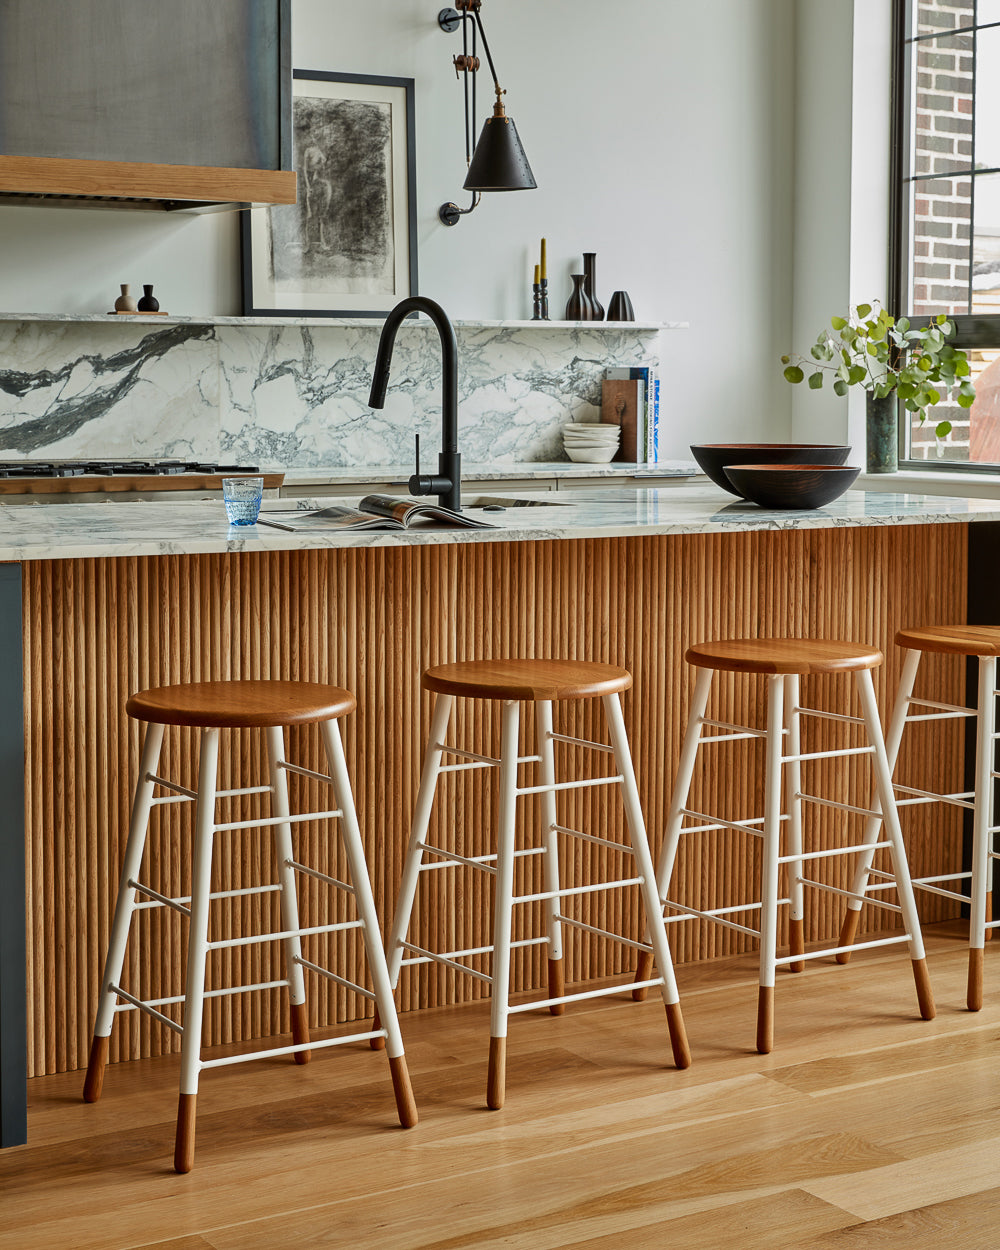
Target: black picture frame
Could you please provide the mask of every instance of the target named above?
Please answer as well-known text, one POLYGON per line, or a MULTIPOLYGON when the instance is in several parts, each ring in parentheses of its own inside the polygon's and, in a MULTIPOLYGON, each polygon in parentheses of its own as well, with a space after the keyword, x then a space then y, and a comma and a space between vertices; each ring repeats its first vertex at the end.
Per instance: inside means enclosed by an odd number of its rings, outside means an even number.
POLYGON ((242 307, 244 316, 333 317, 383 317, 399 300, 417 293, 414 79, 294 69, 292 76, 293 163, 298 177, 298 204, 245 210, 241 214, 242 307))

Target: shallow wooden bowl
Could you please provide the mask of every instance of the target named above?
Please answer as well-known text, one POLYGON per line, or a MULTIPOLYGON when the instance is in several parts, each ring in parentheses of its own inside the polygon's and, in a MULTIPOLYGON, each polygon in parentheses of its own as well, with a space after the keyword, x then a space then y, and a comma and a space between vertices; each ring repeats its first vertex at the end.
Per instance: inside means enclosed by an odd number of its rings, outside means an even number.
POLYGON ((844 465, 852 449, 848 446, 834 445, 779 443, 740 443, 736 444, 713 444, 691 445, 690 450, 697 463, 716 485, 738 496, 743 493, 726 477, 725 466, 747 464, 767 464, 806 463, 820 465, 844 465))
POLYGON ((860 472, 860 467, 813 464, 755 464, 727 466, 725 471, 735 488, 747 499, 763 507, 774 509, 812 509, 819 508, 837 498, 851 486, 860 472))

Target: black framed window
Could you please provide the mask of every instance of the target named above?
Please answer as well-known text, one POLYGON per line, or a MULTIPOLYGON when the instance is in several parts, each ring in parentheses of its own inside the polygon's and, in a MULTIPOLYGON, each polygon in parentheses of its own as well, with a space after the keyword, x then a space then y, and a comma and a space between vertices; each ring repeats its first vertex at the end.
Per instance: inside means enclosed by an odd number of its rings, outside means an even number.
POLYGON ((968 352, 978 399, 969 411, 942 402, 923 426, 908 412, 901 428, 900 460, 919 467, 1000 469, 1000 0, 895 0, 894 144, 892 278, 897 313, 919 318, 945 313, 957 323, 956 344, 968 352), (942 443, 935 439, 934 424, 943 418, 952 421, 953 433, 942 443))

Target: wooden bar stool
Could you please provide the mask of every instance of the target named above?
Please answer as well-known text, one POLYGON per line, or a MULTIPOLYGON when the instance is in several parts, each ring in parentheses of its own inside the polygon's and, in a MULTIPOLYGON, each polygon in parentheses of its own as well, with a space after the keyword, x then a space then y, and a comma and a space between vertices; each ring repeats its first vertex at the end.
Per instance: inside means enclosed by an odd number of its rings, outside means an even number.
POLYGON ((379 1037, 385 1038, 399 1119, 408 1128, 417 1120, 341 739, 335 720, 353 711, 357 703, 352 693, 339 687, 300 682, 264 681, 224 681, 163 686, 132 695, 125 712, 144 724, 144 742, 84 1091, 85 1101, 96 1102, 101 1094, 113 1019, 117 1012, 138 1009, 182 1035, 180 1092, 174 1163, 177 1172, 189 1172, 193 1164, 197 1089, 201 1069, 292 1053, 297 1063, 307 1062, 312 1049, 379 1037), (210 997, 288 986, 290 992, 293 1045, 202 1061, 201 1040, 207 952, 271 940, 282 942, 286 977, 280 981, 210 990, 210 997), (168 907, 190 918, 186 980, 183 996, 144 1000, 120 984, 131 919, 137 908, 168 907), (150 810, 156 804, 194 801, 192 896, 170 899, 139 880, 150 810), (213 840, 217 831, 267 828, 273 832, 279 881, 247 889, 211 891, 213 840), (380 1021, 375 1030, 310 1043, 305 1001, 304 967, 375 1002, 380 1021), (211 900, 279 891, 281 931, 208 942, 209 909, 211 900), (270 784, 233 790, 216 790, 220 729, 264 729, 270 784), (301 935, 361 929, 374 992, 303 959, 301 935), (338 818, 350 877, 343 882, 298 862, 293 852, 291 826, 306 821, 338 818), (295 874, 305 874, 354 896, 358 919, 302 928, 298 915, 295 874), (166 724, 201 729, 198 787, 195 792, 156 774, 166 724), (319 724, 329 768, 329 776, 285 761, 283 726, 319 724), (290 815, 286 775, 290 771, 331 785, 334 804, 329 810, 290 815), (216 823, 216 799, 269 792, 271 817, 216 823), (160 1008, 183 1001, 183 1025, 176 1022, 160 1008), (170 793, 154 798, 156 788, 170 793))
POLYGON ((395 987, 403 966, 432 962, 477 977, 492 987, 491 1034, 486 1104, 493 1110, 504 1106, 507 1021, 515 1013, 546 1007, 560 1015, 565 1003, 620 992, 623 985, 608 986, 566 995, 561 931, 566 926, 649 951, 659 973, 646 983, 659 988, 664 1001, 674 1060, 679 1069, 689 1067, 690 1059, 672 963, 656 897, 654 868, 644 826, 619 698, 633 683, 628 670, 604 664, 563 660, 514 659, 446 664, 426 669, 421 686, 435 695, 430 733, 388 949, 389 975, 395 987), (420 874, 459 864, 495 877, 492 944, 436 953, 407 940, 420 874), (496 853, 472 857, 426 843, 427 831, 439 774, 486 767, 499 769, 500 793, 496 853), (623 888, 638 884, 649 925, 649 947, 565 914, 560 904, 567 897, 623 888), (556 793, 612 784, 621 787, 629 842, 623 843, 558 824, 556 793), (446 744, 446 735, 456 696, 501 702, 501 751, 498 759, 446 744), (605 847, 634 859, 634 875, 603 881, 560 885, 559 836, 605 847), (512 949, 541 944, 547 945, 549 996, 541 1001, 509 1006, 509 980, 512 949), (611 742, 606 744, 554 733, 551 703, 601 697, 611 742), (553 743, 573 744, 612 757, 615 766, 609 775, 556 782, 553 743), (517 798, 536 795, 542 801, 542 846, 515 850, 517 798), (538 900, 545 904, 546 936, 511 941, 513 907, 538 900), (514 896, 514 858, 538 855, 543 856, 544 891, 514 896), (537 755, 518 758, 520 704, 535 705, 537 755), (539 784, 518 785, 518 764, 539 764, 539 784), (461 959, 492 952, 491 974, 464 966, 461 959), (458 763, 442 765, 442 755, 457 757, 458 763))
MULTIPOLYGON (((803 961, 835 953, 838 948, 804 952, 804 886, 843 895, 843 890, 804 875, 807 863, 856 852, 863 844, 807 852, 803 850, 803 803, 810 803, 859 814, 872 814, 874 810, 802 792, 802 762, 871 754, 876 786, 882 805, 887 841, 878 844, 890 851, 892 873, 885 876, 897 890, 897 904, 879 900, 878 905, 903 916, 904 933, 860 944, 869 947, 908 942, 921 1017, 929 1020, 935 1014, 914 898, 891 786, 891 779, 870 672, 882 662, 882 652, 853 643, 825 639, 728 639, 694 645, 686 653, 686 660, 699 670, 657 871, 658 889, 669 923, 696 916, 760 939, 757 1050, 767 1054, 773 1049, 773 1002, 776 966, 788 966, 792 972, 802 971, 803 961), (762 844, 762 899, 757 903, 701 910, 669 898, 668 889, 681 835, 727 829, 755 836, 762 844), (686 807, 699 747, 757 737, 765 740, 764 816, 730 821, 686 807), (705 714, 715 671, 767 675, 766 730, 710 719, 705 714), (800 675, 853 673, 863 716, 859 717, 800 706, 800 675), (800 717, 813 717, 865 726, 867 745, 833 750, 802 752, 800 741, 800 717), (789 955, 776 956, 778 907, 789 904, 789 955), (760 909, 759 930, 733 920, 733 914, 760 909), (779 869, 787 865, 790 898, 779 899, 779 869), (781 849, 781 824, 786 825, 785 854, 781 849), (786 812, 781 812, 783 772, 786 812), (719 732, 702 737, 703 726, 719 732), (696 823, 684 828, 685 818, 696 823)), ((639 959, 635 997, 642 997, 641 983, 648 974, 648 955, 639 959)))
MULTIPOLYGON (((890 770, 894 771, 905 727, 911 723, 961 718, 975 718, 977 727, 974 790, 941 794, 896 783, 894 789, 905 797, 895 799, 899 808, 939 802, 973 811, 972 869, 912 880, 914 887, 970 905, 969 962, 967 992, 967 1008, 975 1012, 982 1008, 984 944, 1000 921, 992 920, 992 886, 995 836, 998 826, 993 823, 996 770, 996 735, 997 658, 1000 653, 1000 626, 934 626, 899 630, 894 641, 905 650, 904 664, 886 742, 890 770), (974 708, 915 698, 913 692, 922 653, 928 652, 978 658, 978 698, 974 708), (944 886, 967 880, 971 882, 970 895, 944 886), (930 710, 911 713, 911 707, 930 710)), ((853 887, 857 897, 850 901, 841 932, 841 945, 850 947, 855 940, 866 890, 879 891, 884 873, 871 868, 881 823, 880 813, 868 819, 865 831, 866 848, 860 855, 853 887), (872 875, 877 881, 868 886, 872 875)), ((848 962, 849 949, 837 956, 841 962, 848 962)))

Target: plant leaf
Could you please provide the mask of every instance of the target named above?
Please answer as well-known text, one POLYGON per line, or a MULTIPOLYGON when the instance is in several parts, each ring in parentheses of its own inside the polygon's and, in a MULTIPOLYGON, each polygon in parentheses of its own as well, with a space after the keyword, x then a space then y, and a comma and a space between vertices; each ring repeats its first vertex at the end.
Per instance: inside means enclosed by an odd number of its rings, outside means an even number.
POLYGON ((862 320, 868 317, 872 310, 872 306, 869 304, 862 304, 857 306, 857 317, 862 320))
POLYGON ((847 394, 848 387, 847 383, 838 377, 833 384, 833 391, 839 396, 843 396, 847 394))
POLYGON ((935 434, 938 439, 945 438, 952 430, 952 422, 944 420, 939 422, 935 428, 935 434))
POLYGON ((822 388, 823 382, 823 374, 819 370, 809 375, 808 382, 809 388, 814 390, 822 388))
POLYGON ((845 328, 848 324, 847 320, 839 316, 835 316, 831 318, 831 327, 838 332, 845 328))
POLYGON ((783 370, 783 375, 788 382, 793 383, 799 383, 803 381, 805 375, 802 369, 797 365, 790 365, 783 370))

